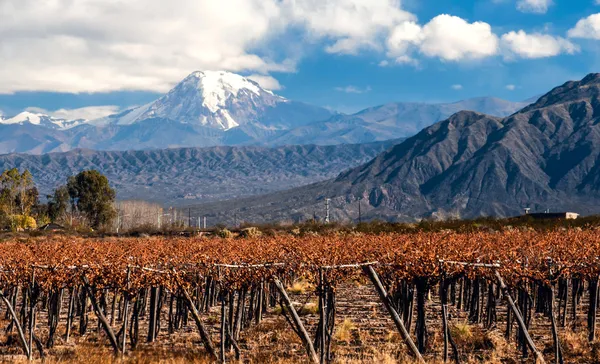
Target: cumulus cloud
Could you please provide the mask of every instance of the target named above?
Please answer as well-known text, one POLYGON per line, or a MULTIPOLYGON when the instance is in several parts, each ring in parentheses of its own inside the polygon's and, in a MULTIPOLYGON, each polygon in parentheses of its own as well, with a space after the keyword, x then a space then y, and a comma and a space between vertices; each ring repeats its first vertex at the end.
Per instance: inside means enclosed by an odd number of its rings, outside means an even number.
POLYGON ((575 27, 568 31, 568 36, 572 38, 580 38, 600 40, 600 13, 596 13, 589 16, 580 20, 576 23, 575 27))
POLYGON ((506 57, 509 58, 516 56, 529 59, 551 57, 564 53, 568 54, 572 54, 580 50, 578 47, 569 41, 563 38, 544 34, 536 33, 529 34, 522 30, 517 31, 519 32, 512 31, 503 35, 501 41, 507 52, 506 57))
MULTIPOLYGON (((419 65, 416 54, 448 61, 481 59, 498 53, 498 38, 486 22, 469 22, 459 17, 443 14, 422 25, 418 24, 415 15, 403 9, 401 0, 191 0, 128 0, 44 1, 34 0, 0 1, 0 14, 11 14, 0 22, 0 62, 0 94, 21 91, 104 92, 120 90, 140 90, 164 92, 194 70, 219 69, 250 74, 267 88, 276 89, 282 86, 271 76, 277 72, 294 72, 306 45, 322 44, 325 52, 339 54, 356 54, 364 50, 386 52, 389 63, 419 65), (272 45, 281 43, 281 37, 286 37, 284 42, 295 44, 287 48, 272 45)), ((521 0, 528 3, 536 3, 542 0, 521 0)))
POLYGON ((282 85, 280 84, 278 80, 271 76, 265 75, 256 74, 252 74, 252 75, 246 77, 249 79, 254 81, 258 83, 262 88, 270 90, 279 90, 283 89, 282 85))
POLYGON ((26 111, 44 114, 63 119, 70 120, 84 119, 91 120, 99 118, 118 113, 121 109, 117 106, 111 105, 106 105, 102 106, 95 106, 73 109, 62 109, 51 111, 36 107, 27 108, 26 111))
POLYGON ((422 27, 414 22, 406 22, 395 27, 387 41, 389 55, 396 57, 406 57, 411 52, 416 50, 428 57, 437 58, 447 61, 455 61, 479 59, 498 54, 498 37, 493 33, 490 25, 484 22, 476 22, 470 23, 460 17, 443 14, 434 18, 422 27))
POLYGON ((342 87, 336 87, 335 90, 339 92, 349 93, 354 94, 361 94, 366 93, 371 91, 371 87, 369 85, 365 88, 360 88, 355 86, 349 85, 348 86, 342 87))
POLYGON ((399 0, 331 0, 327 1, 317 0, 283 0, 283 13, 288 16, 291 22, 305 27, 309 34, 317 38, 334 38, 334 42, 326 47, 326 51, 330 53, 336 53, 355 54, 359 49, 379 47, 379 39, 386 36, 390 29, 400 23, 416 19, 414 15, 401 9, 401 4, 399 0))
POLYGON ((452 61, 456 61, 464 59, 478 59, 487 57, 496 54, 498 50, 498 38, 492 31, 490 25, 484 22, 476 22, 470 23, 459 17, 444 14, 436 17, 423 27, 423 41, 420 47, 421 52, 426 55, 432 57, 438 56, 442 59, 452 61))
POLYGON ((0 14, 12 14, 0 23, 0 38, 4 40, 0 52, 0 93, 28 90, 74 92, 126 90, 149 90, 163 92, 192 71, 198 69, 224 69, 234 71, 252 70, 263 73, 288 70, 290 66, 258 55, 251 49, 269 36, 271 31, 280 27, 281 10, 278 0, 223 0, 218 2, 208 1, 173 0, 168 2, 160 0, 130 0, 125 2, 100 0, 77 1, 63 0, 47 1, 22 0, 0 2, 0 14))
POLYGON ((533 13, 543 14, 547 12, 549 7, 553 4, 551 0, 519 0, 517 3, 517 9, 522 12, 526 12, 533 13))
POLYGON ((452 89, 457 90, 462 90, 463 88, 464 87, 460 84, 455 84, 451 86, 452 89))
POLYGON ((414 22, 405 22, 396 26, 391 32, 387 40, 387 46, 391 55, 405 56, 408 53, 415 47, 423 41, 423 28, 414 22))
POLYGON ((505 86, 506 89, 510 91, 514 91, 516 88, 516 86, 512 84, 509 84, 505 86))
POLYGON ((24 91, 98 92, 121 90, 144 90, 164 92, 192 71, 200 69, 220 69, 268 76, 273 72, 293 72, 301 52, 296 49, 269 49, 269 42, 279 37, 299 33, 302 40, 326 42, 326 52, 352 54, 366 48, 381 48, 382 41, 397 23, 415 19, 414 15, 402 9, 400 0, 240 0, 172 0, 167 2, 160 0, 88 0, 84 1, 58 0, 48 1, 20 0, 16 1, 0 1, 0 14, 11 14, 0 22, 0 61, 0 93, 24 91))

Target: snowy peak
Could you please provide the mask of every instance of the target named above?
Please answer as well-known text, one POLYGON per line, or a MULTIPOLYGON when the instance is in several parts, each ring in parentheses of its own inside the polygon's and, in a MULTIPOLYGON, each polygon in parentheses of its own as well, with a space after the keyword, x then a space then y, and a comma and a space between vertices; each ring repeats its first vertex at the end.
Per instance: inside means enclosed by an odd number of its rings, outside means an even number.
POLYGON ((8 118, 1 120, 1 123, 6 125, 13 124, 22 124, 27 122, 31 124, 37 125, 41 125, 41 118, 50 118, 46 115, 40 114, 36 114, 29 112, 25 111, 20 113, 12 118, 8 118))
POLYGON ((57 118, 44 114, 25 111, 13 117, 0 117, 0 124, 9 125, 20 125, 29 124, 48 127, 54 129, 59 129, 63 130, 85 123, 85 120, 80 119, 78 120, 69 120, 57 118))
POLYGON ((224 71, 196 71, 188 76, 165 95, 152 103, 138 108, 121 117, 116 118, 115 124, 131 124, 149 119, 162 118, 186 124, 205 126, 222 130, 227 130, 257 121, 266 110, 288 100, 260 87, 257 83, 240 75, 224 71))
POLYGON ((181 84, 188 84, 193 87, 194 86, 201 92, 204 106, 212 112, 217 112, 221 109, 227 106, 227 100, 232 97, 238 97, 240 92, 248 92, 260 97, 262 93, 267 93, 274 96, 273 92, 263 89, 255 82, 237 74, 223 71, 198 71, 193 73, 183 80, 181 84))

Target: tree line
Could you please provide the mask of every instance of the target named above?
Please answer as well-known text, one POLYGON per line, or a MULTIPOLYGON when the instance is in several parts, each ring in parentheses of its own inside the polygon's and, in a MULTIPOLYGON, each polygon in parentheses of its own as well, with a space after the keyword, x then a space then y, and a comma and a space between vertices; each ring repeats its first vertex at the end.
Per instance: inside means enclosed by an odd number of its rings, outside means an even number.
POLYGON ((56 188, 52 194, 45 197, 47 202, 42 203, 31 173, 27 170, 21 172, 16 168, 4 171, 0 176, 0 229, 9 229, 14 231, 34 228, 51 223, 85 227, 97 230, 108 227, 118 215, 114 205, 116 193, 110 185, 107 177, 96 170, 85 170, 74 176, 69 177, 65 184, 56 188))

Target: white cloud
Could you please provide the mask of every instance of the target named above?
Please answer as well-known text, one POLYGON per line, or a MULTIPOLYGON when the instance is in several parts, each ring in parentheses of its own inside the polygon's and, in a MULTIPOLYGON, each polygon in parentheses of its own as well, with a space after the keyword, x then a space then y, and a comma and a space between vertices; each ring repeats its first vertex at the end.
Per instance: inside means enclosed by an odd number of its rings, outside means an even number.
POLYGON ((426 56, 434 58, 439 58, 446 61, 457 61, 479 59, 495 55, 498 51, 498 38, 492 31, 490 25, 484 22, 476 22, 470 23, 459 17, 443 14, 437 16, 422 27, 413 22, 406 22, 395 27, 387 41, 388 55, 394 57, 406 56, 412 51, 417 50, 426 56))
POLYGON ((416 67, 420 66, 419 65, 419 61, 416 59, 410 56, 406 55, 401 55, 395 59, 395 63, 397 64, 406 65, 410 65, 416 67))
POLYGON ((0 14, 11 14, 0 22, 0 65, 0 94, 20 91, 104 92, 118 90, 146 90, 164 92, 194 70, 217 69, 258 74, 267 76, 272 72, 293 72, 307 42, 326 42, 326 51, 333 53, 355 53, 364 48, 382 49, 383 40, 395 25, 415 18, 413 14, 403 10, 399 0, 174 0, 166 2, 162 0, 89 0, 83 1, 61 0, 45 1, 22 0, 18 1, 0 1, 0 14), (269 47, 270 41, 287 36, 294 38, 289 47, 269 47))
POLYGON ((0 93, 4 93, 24 90, 76 92, 126 90, 149 90, 163 92, 191 72, 198 69, 224 69, 234 71, 252 70, 262 73, 277 70, 290 70, 290 66, 258 55, 251 50, 281 26, 281 6, 277 0, 235 0, 209 1, 174 0, 166 2, 161 0, 91 0, 83 1, 57 0, 51 1, 21 0, 0 2, 0 13, 12 15, 0 21, 0 38, 2 42, 0 49, 0 93))
POLYGON ((91 120, 114 114, 118 113, 120 109, 118 106, 110 105, 106 105, 104 106, 95 106, 73 109, 62 109, 51 111, 36 107, 30 107, 26 109, 26 111, 44 114, 63 119, 70 120, 82 119, 91 120))
POLYGON ((551 0, 519 0, 517 3, 517 9, 522 12, 526 12, 533 13, 543 14, 547 12, 549 7, 553 4, 551 0))
POLYGON ((459 17, 443 14, 434 18, 427 24, 423 28, 423 41, 420 46, 421 52, 427 56, 432 57, 438 57, 444 60, 453 61, 459 61, 465 59, 478 59, 488 57, 496 54, 498 50, 498 38, 492 31, 490 25, 484 22, 478 22, 470 23, 459 17))
POLYGON ((378 65, 381 67, 385 67, 389 66, 389 61, 387 60, 384 60, 380 61, 378 65))
POLYGON ((333 38, 334 42, 326 47, 326 52, 333 53, 355 54, 359 49, 378 47, 380 38, 385 37, 393 27, 400 23, 415 19, 414 15, 401 9, 400 0, 283 0, 284 14, 289 15, 290 20, 295 23, 304 26, 310 35, 317 38, 333 38))
POLYGON ((516 56, 529 59, 551 57, 564 53, 568 54, 572 54, 580 50, 578 47, 566 39, 538 33, 527 34, 524 30, 519 30, 518 32, 512 31, 503 35, 501 39, 502 45, 506 50, 506 57, 509 58, 516 56))
POLYGON ((600 13, 596 13, 589 16, 580 20, 576 23, 575 27, 568 31, 568 36, 574 38, 580 38, 600 40, 600 13))
POLYGON ((419 44, 423 39, 422 27, 414 22, 404 22, 395 27, 391 32, 387 40, 387 45, 390 55, 398 55, 403 56, 410 52, 412 48, 419 44))
POLYGON ((514 91, 516 88, 516 86, 512 84, 509 84, 505 86, 506 89, 510 91, 514 91))
POLYGON ((341 92, 356 94, 361 94, 366 93, 371 91, 371 87, 369 86, 368 85, 365 89, 350 85, 349 86, 341 87, 336 87, 335 90, 341 92))
POLYGON ((462 90, 463 88, 464 87, 460 84, 455 84, 451 86, 452 89, 457 90, 462 90))
POLYGON ((253 75, 247 76, 247 78, 256 82, 262 87, 269 90, 279 90, 283 89, 282 85, 280 84, 278 80, 271 76, 265 75, 255 74, 251 74, 253 75))

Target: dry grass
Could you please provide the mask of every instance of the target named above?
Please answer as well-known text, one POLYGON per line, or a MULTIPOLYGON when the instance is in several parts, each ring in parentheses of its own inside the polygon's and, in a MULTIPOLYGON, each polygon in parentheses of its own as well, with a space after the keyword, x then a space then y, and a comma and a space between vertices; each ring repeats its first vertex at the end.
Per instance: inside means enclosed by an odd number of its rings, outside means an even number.
POLYGON ((314 288, 313 287, 307 280, 301 279, 296 281, 291 285, 291 286, 287 288, 288 293, 293 294, 304 294, 308 291, 314 288))
POLYGON ((337 329, 335 335, 335 339, 341 341, 348 343, 352 340, 353 336, 353 332, 356 328, 355 324, 353 323, 351 319, 348 318, 347 317, 337 329))
POLYGON ((584 332, 574 332, 570 330, 567 330, 559 334, 559 338, 560 338, 564 354, 567 356, 584 357, 590 357, 590 345, 584 332))
POLYGON ((319 313, 319 307, 317 302, 309 302, 304 305, 298 310, 298 314, 301 316, 311 315, 315 315, 319 313))
POLYGON ((458 343, 464 343, 470 341, 473 336, 471 325, 466 322, 458 323, 450 326, 450 332, 454 340, 458 343))

